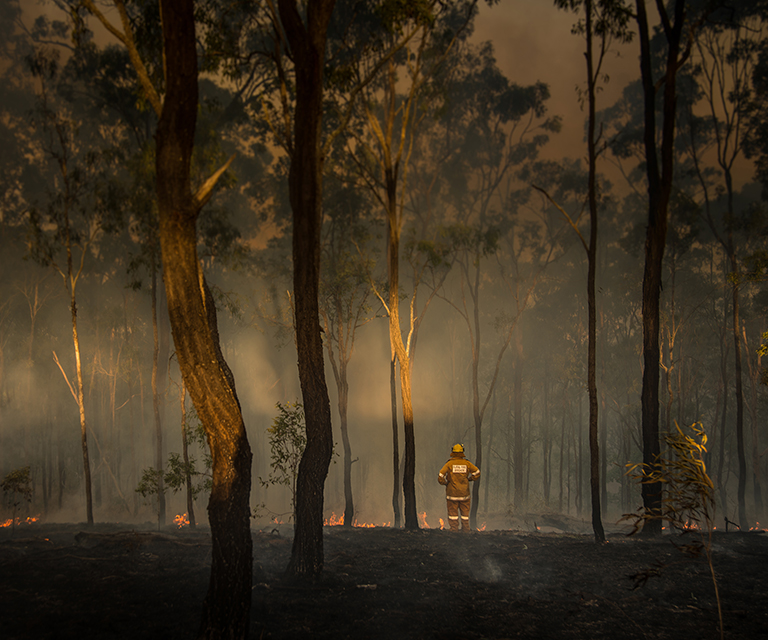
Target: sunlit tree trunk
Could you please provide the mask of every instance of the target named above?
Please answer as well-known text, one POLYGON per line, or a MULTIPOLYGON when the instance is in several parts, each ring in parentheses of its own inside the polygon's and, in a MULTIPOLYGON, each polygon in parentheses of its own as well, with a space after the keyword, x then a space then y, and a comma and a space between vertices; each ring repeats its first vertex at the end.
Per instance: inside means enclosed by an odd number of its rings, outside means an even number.
POLYGON ((393 456, 393 485, 392 504, 394 516, 394 526, 397 530, 401 525, 401 503, 400 499, 401 493, 399 455, 399 428, 398 417, 397 394, 396 355, 392 347, 390 362, 390 399, 392 426, 393 456))
POLYGON ((184 381, 206 432, 213 463, 212 472, 213 484, 208 507, 212 543, 211 572, 198 638, 244 638, 248 636, 251 604, 252 548, 250 521, 251 453, 232 374, 221 353, 214 302, 204 278, 197 252, 197 219, 215 184, 216 173, 195 195, 191 192, 190 173, 198 104, 198 79, 193 0, 161 0, 166 77, 164 98, 156 135, 156 165, 160 239, 168 309, 177 356, 184 381))

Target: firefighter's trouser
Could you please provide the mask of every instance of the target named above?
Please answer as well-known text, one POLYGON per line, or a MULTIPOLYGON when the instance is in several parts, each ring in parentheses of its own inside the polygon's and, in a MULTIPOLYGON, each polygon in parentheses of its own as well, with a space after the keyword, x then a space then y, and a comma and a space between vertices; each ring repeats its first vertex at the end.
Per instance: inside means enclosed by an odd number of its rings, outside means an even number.
POLYGON ((459 520, 461 520, 461 528, 462 532, 470 532, 469 515, 471 502, 469 499, 460 501, 456 500, 447 499, 447 506, 449 526, 451 531, 459 531, 459 520))

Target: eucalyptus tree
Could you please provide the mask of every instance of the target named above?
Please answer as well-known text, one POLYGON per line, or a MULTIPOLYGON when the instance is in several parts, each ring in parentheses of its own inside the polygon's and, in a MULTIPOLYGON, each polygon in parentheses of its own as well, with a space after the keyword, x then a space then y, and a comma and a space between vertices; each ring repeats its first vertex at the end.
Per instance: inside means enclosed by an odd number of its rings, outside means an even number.
MULTIPOLYGON (((692 33, 690 19, 686 12, 686 3, 678 0, 668 9, 662 2, 655 2, 666 46, 666 59, 659 78, 654 78, 650 32, 645 0, 636 0, 636 16, 640 46, 640 65, 643 91, 644 119, 643 137, 648 195, 648 221, 645 244, 645 263, 643 279, 643 382, 641 395, 643 447, 643 464, 650 468, 660 455, 659 429, 659 381, 660 375, 659 314, 662 266, 666 241, 668 221, 668 208, 674 173, 674 152, 678 71, 689 55, 690 47, 685 48, 684 35, 692 33), (657 138, 657 93, 663 86, 663 99, 660 147, 657 138)), ((642 483, 643 507, 648 514, 660 514, 662 497, 662 487, 660 482, 642 483)), ((654 517, 644 523, 644 535, 655 536, 661 535, 661 519, 654 517)))
MULTIPOLYGON (((409 164, 416 140, 435 103, 430 81, 445 62, 446 56, 457 43, 469 35, 477 4, 476 0, 460 0, 452 3, 426 2, 404 6, 394 2, 383 2, 372 7, 370 12, 380 24, 368 39, 375 44, 371 55, 358 56, 349 69, 361 90, 350 126, 349 152, 358 165, 360 178, 381 205, 387 225, 387 293, 381 298, 388 316, 392 380, 396 362, 399 369, 405 451, 402 486, 404 498, 404 526, 408 529, 418 529, 415 487, 415 445, 411 379, 412 375, 411 339, 418 320, 411 310, 406 328, 402 327, 400 313, 401 294, 400 275, 401 242, 406 216, 409 164), (381 51, 390 52, 382 57, 381 51), (373 77, 373 82, 363 80, 373 77)), ((393 445, 397 442, 397 424, 393 407, 393 445)), ((394 451, 394 461, 398 460, 398 452, 394 451)), ((393 506, 399 501, 393 494, 393 506)), ((412 309, 415 291, 410 301, 412 309)))
POLYGON ((194 148, 198 105, 198 66, 193 2, 160 2, 164 57, 159 78, 151 73, 137 46, 132 25, 132 8, 119 0, 114 1, 119 23, 115 24, 90 0, 84 5, 126 48, 137 75, 141 92, 158 118, 156 137, 156 167, 160 241, 171 326, 182 376, 207 436, 213 463, 213 484, 208 509, 213 544, 211 576, 198 636, 207 638, 244 637, 248 635, 250 617, 252 553, 249 500, 251 480, 251 453, 232 374, 221 353, 215 305, 197 254, 197 224, 201 210, 211 197, 219 179, 229 167, 230 159, 199 185, 193 185, 190 169, 194 148))
MULTIPOLYGON (((758 50, 763 40, 765 25, 763 17, 739 15, 730 23, 699 30, 694 47, 694 59, 699 91, 699 105, 703 105, 706 115, 704 134, 710 139, 696 141, 692 131, 690 143, 691 156, 704 194, 703 218, 727 257, 731 287, 732 337, 734 348, 737 453, 739 462, 739 478, 737 494, 741 526, 747 526, 747 518, 745 495, 747 475, 744 435, 744 406, 740 292, 744 283, 739 259, 736 238, 746 213, 735 210, 734 166, 744 154, 744 141, 750 139, 752 126, 757 125, 751 115, 757 106, 752 96, 751 84, 757 61, 758 50), (720 186, 711 183, 701 166, 701 149, 703 145, 712 146, 722 178, 720 186), (717 199, 716 190, 724 190, 725 206, 720 208, 720 220, 716 218, 712 200, 717 199)), ((757 507, 761 508, 759 477, 754 475, 757 507)), ((758 455, 759 443, 752 441, 753 455, 758 455)), ((759 468, 759 463, 753 459, 753 465, 759 468)))
POLYGON ((93 506, 90 455, 88 448, 88 425, 86 419, 83 375, 77 309, 77 286, 85 272, 86 260, 97 253, 95 246, 102 234, 108 197, 104 189, 104 175, 111 167, 103 149, 105 143, 94 139, 98 135, 92 128, 89 132, 75 113, 75 106, 62 99, 56 87, 59 80, 58 51, 39 49, 29 60, 31 72, 39 83, 39 104, 33 116, 41 134, 41 149, 54 171, 52 180, 55 190, 48 193, 47 202, 34 203, 30 211, 29 254, 42 265, 52 268, 61 276, 69 298, 76 376, 74 388, 54 351, 54 357, 78 406, 86 502, 87 523, 93 525, 93 506), (92 139, 85 139, 88 132, 92 139))
MULTIPOLYGON (((476 450, 474 458, 477 465, 482 466, 482 428, 484 416, 495 389, 503 357, 511 341, 519 318, 527 306, 537 281, 546 265, 557 252, 557 243, 553 242, 553 230, 542 220, 537 221, 526 206, 527 195, 514 175, 522 166, 535 160, 539 150, 549 139, 549 133, 559 131, 559 118, 547 116, 546 107, 550 92, 542 82, 522 87, 510 81, 497 69, 490 42, 478 47, 464 46, 450 57, 450 68, 443 89, 446 99, 433 136, 438 140, 447 140, 453 147, 446 161, 431 170, 440 175, 445 185, 440 196, 446 219, 441 226, 450 261, 459 270, 460 298, 442 296, 458 313, 466 325, 470 354, 472 411, 476 450), (482 338, 487 320, 483 318, 481 297, 495 295, 486 291, 488 271, 495 271, 509 287, 503 300, 493 299, 501 308, 494 322, 499 332, 491 345, 482 338), (481 383, 481 368, 490 358, 489 383, 481 383), (527 275, 511 273, 517 268, 528 271, 527 275), (531 263, 524 267, 517 262, 522 259, 531 263), (509 268, 505 261, 510 261, 516 266, 509 268)), ((470 525, 475 528, 479 503, 479 485, 474 483, 470 525)), ((516 474, 516 491, 520 480, 516 474)))
POLYGON ((596 541, 605 542, 600 505, 600 463, 598 433, 598 398, 596 374, 596 321, 597 315, 595 293, 598 233, 598 201, 600 197, 597 172, 597 160, 603 146, 602 130, 597 131, 596 105, 596 92, 603 76, 603 64, 613 41, 629 42, 633 36, 629 26, 631 12, 622 0, 597 0, 555 0, 556 6, 576 11, 583 9, 584 17, 574 26, 573 31, 584 36, 587 79, 587 103, 588 107, 587 134, 588 181, 587 196, 590 220, 589 242, 587 243, 576 225, 572 223, 587 254, 588 262, 587 294, 588 298, 588 332, 589 336, 588 359, 590 474, 593 531, 596 541), (595 39, 598 39, 598 53, 594 51, 595 39))
POLYGON ((348 409, 350 389, 349 364, 352 357, 358 330, 374 318, 370 302, 371 294, 368 276, 374 256, 372 245, 372 234, 364 214, 369 208, 361 191, 353 189, 349 183, 344 184, 337 175, 335 180, 327 180, 326 215, 323 234, 323 249, 319 296, 320 314, 325 335, 324 342, 337 389, 339 422, 343 449, 344 527, 352 527, 355 513, 351 476, 353 460, 349 429, 348 409))

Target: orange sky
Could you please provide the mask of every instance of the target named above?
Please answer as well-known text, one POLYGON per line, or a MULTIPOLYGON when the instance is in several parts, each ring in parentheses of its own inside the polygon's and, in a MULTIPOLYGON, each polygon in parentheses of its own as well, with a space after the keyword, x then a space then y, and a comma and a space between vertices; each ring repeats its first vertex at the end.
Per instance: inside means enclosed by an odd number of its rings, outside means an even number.
MULTIPOLYGON (((577 84, 584 85, 586 80, 586 65, 584 55, 584 39, 571 33, 571 27, 576 20, 575 14, 557 9, 552 0, 503 0, 492 8, 481 2, 474 37, 478 42, 489 40, 493 42, 499 67, 511 81, 521 84, 528 84, 541 80, 549 85, 551 96, 549 103, 549 112, 563 117, 563 128, 560 134, 554 135, 545 153, 547 157, 558 158, 565 156, 576 158, 585 156, 584 127, 585 113, 580 110, 576 88, 577 84)), ((607 58, 604 70, 611 79, 598 96, 598 110, 613 104, 628 83, 639 76, 638 45, 634 42, 621 48, 607 58)))

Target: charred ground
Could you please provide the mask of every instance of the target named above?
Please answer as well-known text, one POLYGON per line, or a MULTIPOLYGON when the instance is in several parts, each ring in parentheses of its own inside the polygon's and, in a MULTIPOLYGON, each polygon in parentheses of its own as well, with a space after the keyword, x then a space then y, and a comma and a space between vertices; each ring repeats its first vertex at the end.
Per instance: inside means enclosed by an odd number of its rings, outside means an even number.
MULTIPOLYGON (((325 536, 326 573, 316 584, 291 584, 281 579, 291 551, 291 536, 277 531, 254 532, 252 638, 548 638, 670 639, 683 637, 718 638, 717 607, 707 564, 689 559, 667 538, 651 541, 614 535, 606 545, 597 546, 589 535, 531 534, 514 531, 491 531, 458 536, 439 530, 346 529, 328 526, 325 536), (638 589, 630 576, 658 572, 638 589)), ((192 638, 197 628, 200 604, 206 592, 210 566, 210 539, 207 529, 158 531, 103 524, 86 531, 82 525, 38 524, 0 532, 0 628, 4 639, 192 638)), ((715 563, 722 601, 726 638, 768 638, 768 538, 762 533, 718 533, 714 540, 715 563)))

